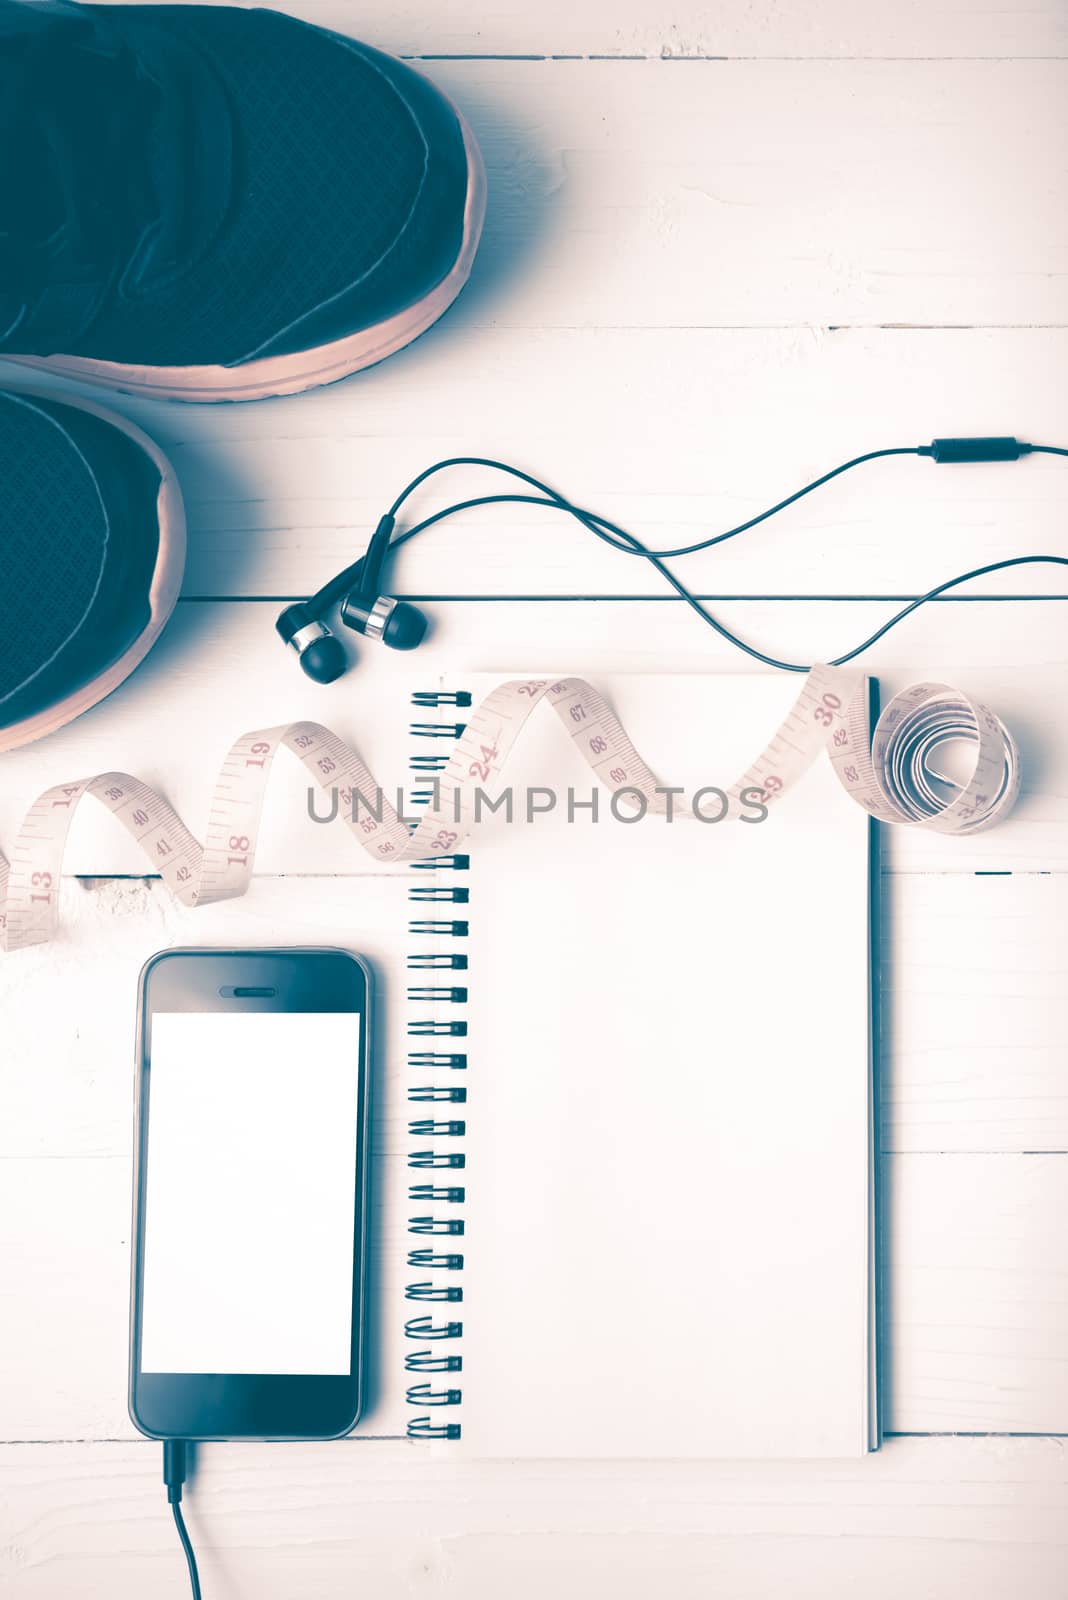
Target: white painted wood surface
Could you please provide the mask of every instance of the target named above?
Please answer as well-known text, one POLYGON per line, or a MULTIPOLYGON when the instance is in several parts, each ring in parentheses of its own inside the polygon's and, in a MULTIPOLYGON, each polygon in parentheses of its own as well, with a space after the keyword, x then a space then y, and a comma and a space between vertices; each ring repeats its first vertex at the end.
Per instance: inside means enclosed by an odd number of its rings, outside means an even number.
MULTIPOLYGON (((377 717, 412 667, 362 647, 360 673, 320 694, 300 678, 273 638, 271 597, 303 593, 353 556, 393 492, 432 457, 463 450, 510 457, 664 545, 743 519, 852 452, 946 433, 995 431, 1066 443, 1068 12, 1062 0, 979 9, 960 0, 650 5, 649 0, 422 5, 409 0, 302 0, 302 13, 413 57, 466 106, 485 147, 492 183, 487 237, 469 292, 439 329, 381 369, 302 400, 202 411, 119 402, 171 450, 189 498, 192 537, 185 602, 154 656, 109 704, 0 768, 0 841, 6 843, 31 796, 57 777, 123 764, 163 787, 197 829, 222 749, 244 727, 313 714, 353 739, 385 775, 403 772, 403 719, 377 717)), ((1068 1434, 1064 1213, 1068 1142, 1066 653, 1062 578, 1026 568, 973 592, 1044 598, 932 605, 873 650, 869 667, 890 687, 933 674, 987 697, 1020 736, 1026 776, 1019 811, 1002 829, 963 844, 897 832, 884 850, 882 1119, 887 1417, 893 1436, 877 1459, 831 1468, 670 1464, 451 1466, 403 1443, 365 1438, 334 1447, 205 1447, 189 1503, 209 1596, 514 1594, 721 1595, 737 1600, 789 1595, 1061 1600, 1067 1585, 1065 1452, 1060 1438, 931 1438, 932 1433, 1068 1434)), ((395 932, 348 845, 298 822, 303 791, 279 769, 258 882, 242 905, 184 914, 154 884, 110 878, 144 868, 104 819, 79 818, 68 866, 101 882, 66 885, 66 932, 56 947, 0 963, 3 1068, 0 1461, 0 1593, 28 1600, 186 1593, 153 1447, 135 1439, 124 1412, 132 993, 142 955, 175 939, 347 937, 388 954, 395 932)), ((1035 459, 1015 467, 955 470, 900 460, 866 468, 762 530, 683 567, 713 608, 754 642, 805 660, 852 646, 906 597, 972 564, 1039 549, 1065 555, 1068 470, 1035 459)), ((397 591, 431 596, 549 596, 558 601, 431 601, 436 628, 419 663, 497 670, 737 670, 745 664, 659 593, 653 576, 551 517, 511 508, 437 529, 397 559, 397 591)), ((376 1148, 396 1148, 396 1114, 381 1102, 376 1148)), ((376 1259, 391 1260, 386 1217, 376 1259)))
MULTIPOLYGON (((754 1600, 785 1594, 804 1600, 865 1594, 875 1600, 966 1594, 976 1600, 1062 1600, 1067 1488, 1063 1446, 1052 1440, 903 1439, 865 1462, 784 1467, 611 1463, 596 1466, 448 1465, 402 1444, 203 1448, 195 1487, 185 1498, 190 1528, 202 1556, 205 1596, 314 1596, 340 1600, 365 1592, 381 1600, 507 1594, 519 1600, 608 1594, 626 1600, 666 1591, 676 1600, 704 1600, 711 1594, 754 1600)), ((157 1447, 142 1443, 32 1445, 0 1455, 0 1492, 6 1509, 8 1592, 30 1600, 183 1595, 170 1518, 161 1513, 157 1447)))
MULTIPOLYGON (((766 1600, 781 1593, 803 1600, 862 1595, 878 1600, 965 1594, 978 1600, 1061 1600, 1064 1590, 1066 1484, 1063 1446, 1052 1440, 902 1439, 866 1462, 788 1467, 610 1463, 596 1466, 448 1465, 400 1444, 203 1448, 186 1511, 202 1560, 206 1597, 280 1596, 343 1600, 364 1592, 382 1600, 499 1594, 502 1589, 519 1600, 608 1594, 626 1600, 666 1591, 676 1600, 766 1600)), ((0 1495, 5 1503, 7 1592, 35 1600, 71 1596, 184 1596, 170 1519, 161 1512, 157 1446, 125 1443, 32 1445, 0 1455, 0 1495)))
MULTIPOLYGON (((277 601, 185 602, 145 665, 115 695, 55 738, 5 755, 0 796, 0 838, 10 840, 29 802, 43 788, 81 773, 133 767, 145 780, 161 786, 194 830, 202 825, 221 758, 238 732, 305 717, 326 722, 355 745, 385 782, 403 781, 407 769, 406 714, 395 714, 414 673, 461 670, 508 673, 615 670, 651 673, 764 670, 710 633, 684 606, 670 601, 428 602, 434 626, 416 658, 386 651, 346 635, 355 670, 327 688, 311 685, 276 639, 277 601)), ((1068 645, 1061 626, 1063 601, 932 603, 889 634, 863 659, 889 694, 932 675, 969 691, 996 709, 1021 742, 1023 774, 1022 799, 1008 820, 992 831, 958 839, 912 830, 892 830, 884 839, 885 865, 899 871, 1064 870, 1068 865, 1068 754, 1063 743, 1064 705, 1068 699, 1068 645)), ((884 600, 837 602, 736 601, 716 603, 711 609, 743 637, 803 660, 826 658, 860 642, 897 607, 884 600)), ((282 758, 268 801, 266 832, 258 866, 265 871, 359 871, 366 859, 325 830, 303 826, 304 788, 282 758)), ((144 857, 99 808, 86 804, 72 825, 68 869, 77 873, 144 872, 144 857)), ((773 730, 755 729, 754 754, 773 730)), ((714 730, 709 730, 709 765, 715 765, 714 730)), ((712 782, 736 777, 717 771, 712 782)))
POLYGON ((1007 3, 980 8, 965 0, 904 0, 892 7, 879 0, 810 0, 732 0, 714 7, 697 0, 683 0, 663 10, 643 0, 621 0, 609 7, 600 0, 545 0, 535 7, 526 0, 492 0, 478 8, 448 0, 430 7, 415 0, 395 0, 390 5, 362 6, 351 0, 295 0, 287 9, 319 24, 359 35, 378 47, 401 55, 560 58, 566 56, 802 59, 809 58, 923 58, 1044 57, 1064 55, 1068 46, 1068 19, 1059 0, 1037 0, 1023 7, 1007 3))
MULTIPOLYGON (((1068 330, 567 328, 460 327, 448 320, 402 356, 334 390, 244 408, 159 408, 122 399, 121 407, 157 434, 180 472, 191 516, 187 596, 299 596, 353 560, 395 494, 429 462, 458 454, 488 455, 513 462, 631 529, 655 548, 672 548, 736 525, 852 455, 885 446, 922 444, 944 433, 1011 433, 1040 444, 1068 438, 1068 330)), ((1054 550, 1068 518, 1068 466, 1056 459, 1035 457, 1015 465, 952 467, 904 457, 868 464, 749 534, 673 565, 697 593, 713 595, 903 595, 923 592, 955 574, 1003 557, 1054 550)), ((394 559, 396 592, 427 595, 665 595, 666 585, 646 564, 613 552, 570 519, 537 508, 503 506, 469 511, 428 531, 394 559)), ((413 504, 420 515, 472 495, 507 491, 509 480, 487 471, 455 469, 425 487, 413 504)), ((1027 567, 979 580, 962 593, 1048 595, 1068 591, 1065 569, 1027 567)))
MULTIPOLYGON (((459 61, 425 62, 425 72, 462 106, 486 152, 490 186, 488 221, 477 267, 450 320, 430 336, 423 353, 439 349, 437 373, 447 359, 474 361, 463 335, 473 325, 529 333, 549 329, 899 326, 1057 326, 1063 323, 1068 216, 1057 202, 1066 178, 1062 131, 1068 60, 975 61, 459 61)), ((373 409, 378 376, 352 385, 373 409)), ((542 404, 551 412, 553 370, 541 373, 542 404)), ((413 354, 396 358, 393 370, 422 366, 413 354)))
MULTIPOLYGON (((130 998, 143 960, 167 944, 241 942, 347 943, 367 954, 383 974, 385 1003, 374 1139, 375 1153, 391 1167, 405 1143, 398 1075, 383 1071, 402 1031, 405 900, 380 878, 263 877, 245 901, 191 913, 174 905, 159 884, 106 882, 70 888, 66 940, 19 959, 19 1012, 11 1017, 8 1047, 14 1060, 41 1063, 10 1086, 0 1168, 0 1232, 7 1271, 0 1292, 5 1358, 0 1374, 0 1410, 7 1437, 33 1440, 134 1438, 125 1410, 132 1029, 130 998)), ((1068 1252, 1057 1219, 1065 1207, 1068 1169, 1041 1105, 1026 1123, 1012 1104, 1013 1089, 1029 1062, 1025 1045, 994 1056, 985 1039, 986 1008, 969 1017, 982 974, 958 1007, 957 1048, 964 1060, 978 1060, 972 1081, 957 1090, 957 1127, 946 1155, 944 1077, 938 1053, 900 1060, 891 1026, 882 1069, 894 1114, 912 1121, 884 1132, 884 1272, 889 1431, 1068 1432, 1068 1362, 1064 1307, 1068 1252), (999 1097, 1006 1110, 992 1127, 989 1104, 999 1097)), ((397 1434, 403 1422, 397 1344, 403 1239, 384 1177, 374 1239, 376 1382, 362 1433, 397 1434)), ((979 911, 975 878, 925 878, 926 906, 966 921, 979 911)), ((892 884, 890 901, 906 929, 915 922, 914 878, 892 884)), ((910 997, 893 993, 895 1012, 910 997)))

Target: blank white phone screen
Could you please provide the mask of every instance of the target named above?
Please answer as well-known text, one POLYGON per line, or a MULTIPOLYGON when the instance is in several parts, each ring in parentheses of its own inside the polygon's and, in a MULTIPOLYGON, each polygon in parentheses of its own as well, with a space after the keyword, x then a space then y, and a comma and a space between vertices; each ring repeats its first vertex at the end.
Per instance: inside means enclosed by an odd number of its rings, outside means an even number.
POLYGON ((143 1372, 305 1375, 341 1375, 350 1373, 361 1019, 357 1013, 162 1013, 151 1018, 147 1154, 144 1183, 141 1366, 143 1372))

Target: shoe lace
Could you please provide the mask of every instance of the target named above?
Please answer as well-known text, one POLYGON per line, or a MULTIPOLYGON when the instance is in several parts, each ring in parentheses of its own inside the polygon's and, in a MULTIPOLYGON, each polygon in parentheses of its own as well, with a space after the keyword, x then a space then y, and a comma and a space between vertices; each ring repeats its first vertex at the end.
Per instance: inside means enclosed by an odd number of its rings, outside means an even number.
POLYGON ((61 288, 64 323, 87 326, 160 209, 147 154, 160 93, 140 70, 134 53, 121 41, 110 39, 98 23, 78 18, 0 46, 0 148, 6 152, 0 174, 0 340, 22 323, 50 289, 61 288))

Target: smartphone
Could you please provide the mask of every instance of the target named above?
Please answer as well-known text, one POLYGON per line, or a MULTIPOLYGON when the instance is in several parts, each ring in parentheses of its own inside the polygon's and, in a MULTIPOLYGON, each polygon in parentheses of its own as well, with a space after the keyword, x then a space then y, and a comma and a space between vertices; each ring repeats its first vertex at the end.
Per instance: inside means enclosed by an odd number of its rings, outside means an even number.
POLYGON ((359 1418, 363 1345, 371 980, 364 961, 340 949, 175 950, 153 956, 141 973, 138 1009, 129 1407, 134 1425, 153 1439, 324 1439, 346 1434, 359 1418))

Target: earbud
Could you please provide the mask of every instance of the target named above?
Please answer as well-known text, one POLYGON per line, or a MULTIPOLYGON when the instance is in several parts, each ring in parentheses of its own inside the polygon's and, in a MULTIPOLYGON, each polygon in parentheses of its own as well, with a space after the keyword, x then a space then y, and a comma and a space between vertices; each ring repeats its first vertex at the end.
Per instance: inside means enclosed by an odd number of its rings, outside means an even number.
POLYGON ((425 635, 427 620, 416 607, 380 594, 380 583, 395 523, 394 517, 388 514, 380 519, 360 566, 358 582, 351 588, 341 605, 340 616, 345 624, 369 638, 378 639, 392 648, 407 650, 416 647, 425 635))
POLYGON ((388 514, 379 521, 364 556, 306 602, 292 603, 278 618, 275 626, 282 640, 296 650, 303 671, 316 682, 329 683, 338 678, 346 669, 346 655, 340 642, 321 621, 319 617, 343 595, 340 612, 343 623, 357 632, 397 650, 415 649, 425 635, 428 620, 415 606, 378 593, 396 519, 388 514))
POLYGON ((285 643, 295 649, 303 671, 315 682, 326 684, 336 680, 346 669, 346 659, 344 650, 340 642, 321 621, 313 615, 306 603, 298 602, 285 609, 277 619, 276 630, 285 643))
POLYGON ((369 638, 378 639, 391 648, 402 650, 413 649, 420 643, 426 633, 427 619, 415 606, 384 596, 377 596, 369 607, 359 595, 354 593, 346 597, 341 606, 340 615, 345 624, 369 638))

